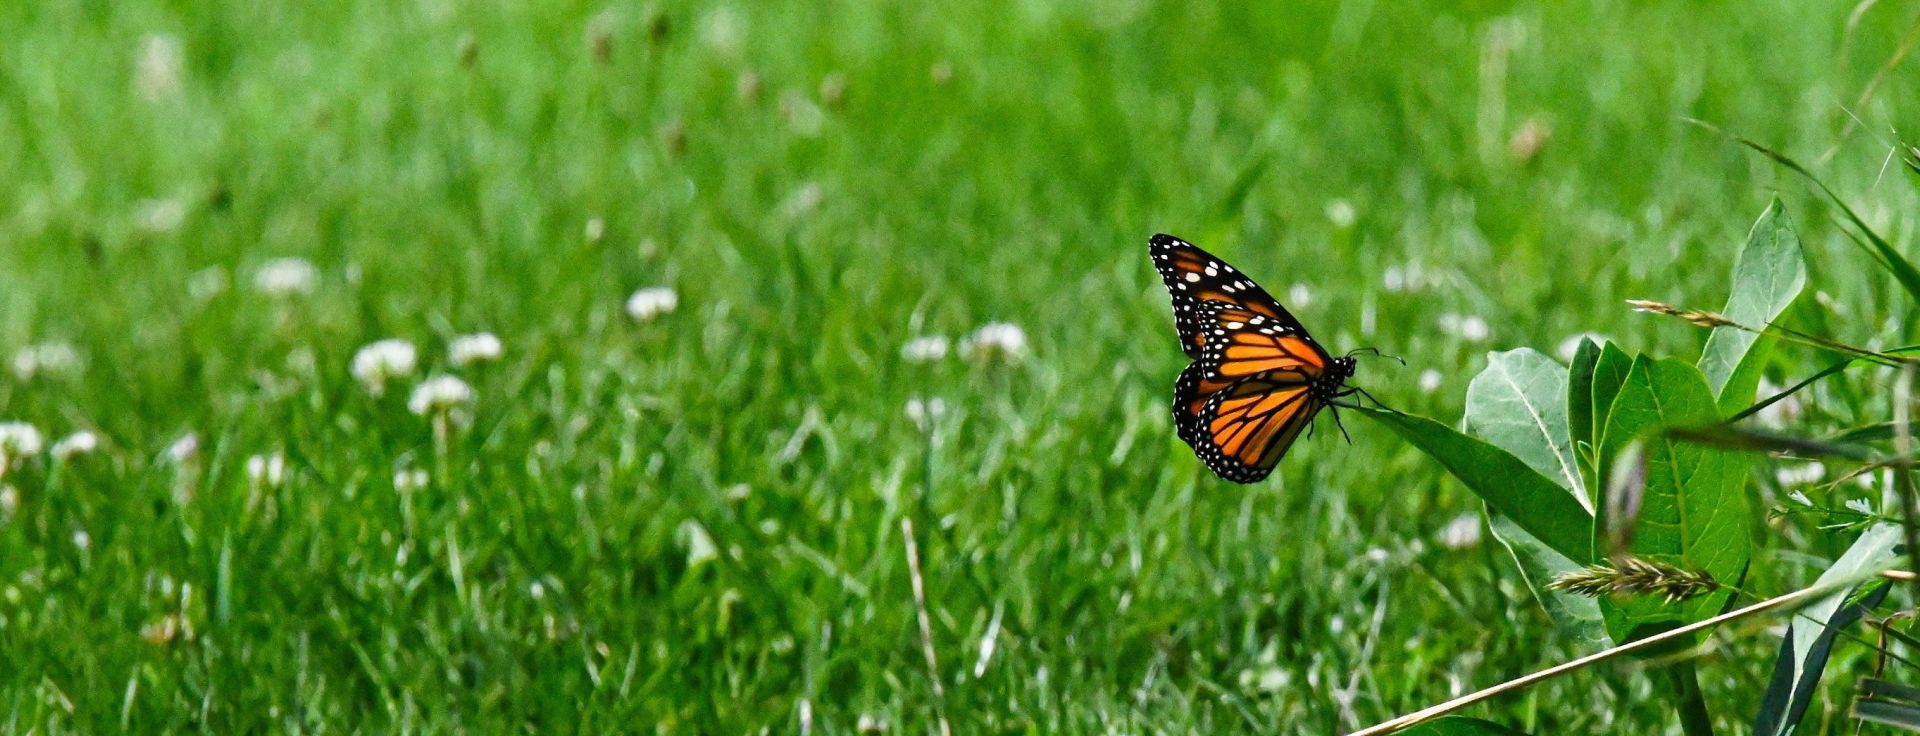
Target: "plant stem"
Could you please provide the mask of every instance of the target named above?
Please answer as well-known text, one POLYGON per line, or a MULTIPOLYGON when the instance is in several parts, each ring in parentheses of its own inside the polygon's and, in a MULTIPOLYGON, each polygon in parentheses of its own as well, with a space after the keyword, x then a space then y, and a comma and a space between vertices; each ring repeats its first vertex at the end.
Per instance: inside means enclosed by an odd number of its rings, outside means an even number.
POLYGON ((1664 673, 1673 685, 1673 698, 1681 724, 1683 733, 1687 736, 1713 736, 1713 727, 1711 717, 1707 709, 1704 697, 1699 687, 1695 668, 1691 660, 1681 660, 1669 666, 1664 673))

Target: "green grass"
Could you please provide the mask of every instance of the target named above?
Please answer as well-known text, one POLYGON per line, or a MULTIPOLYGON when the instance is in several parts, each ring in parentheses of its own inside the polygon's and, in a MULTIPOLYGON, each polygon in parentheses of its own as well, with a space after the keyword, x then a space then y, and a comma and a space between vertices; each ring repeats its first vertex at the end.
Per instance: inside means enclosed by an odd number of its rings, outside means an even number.
MULTIPOLYGON (((1182 360, 1144 242, 1156 230, 1196 239, 1282 294, 1305 287, 1295 311, 1331 347, 1377 346, 1408 361, 1364 360, 1356 381, 1392 404, 1451 421, 1487 349, 1554 345, 1583 330, 1690 357, 1705 335, 1623 309, 1630 296, 1715 308, 1745 229, 1777 189, 1804 231, 1816 288, 1850 311, 1828 316, 1839 338, 1895 345, 1910 309, 1795 178, 1682 119, 1702 118, 1811 160, 1897 244, 1911 240, 1914 190, 1876 135, 1920 110, 1902 71, 1864 106, 1852 102, 1905 30, 1896 8, 1875 8, 1848 34, 1849 3, 1504 3, 1316 2, 1262 12, 1141 3, 736 4, 345 3, 307 9, 59 0, 0 6, 0 352, 43 341, 71 342, 85 360, 77 376, 0 379, 0 418, 30 421, 52 437, 91 427, 109 439, 104 451, 66 463, 42 457, 5 477, 19 499, 0 532, 0 724, 49 731, 605 731, 851 733, 863 715, 921 734, 936 714, 900 529, 917 524, 945 711, 958 732, 1331 732, 1381 720, 1582 652, 1555 637, 1496 544, 1447 550, 1434 535, 1480 502, 1387 432, 1351 421, 1352 445, 1323 430, 1264 484, 1238 488, 1211 478, 1173 434, 1164 406, 1182 360), (477 388, 471 419, 437 449, 430 424, 405 410, 406 381, 376 400, 347 374, 355 349, 386 336, 418 343, 425 373, 457 372, 477 388), (900 345, 920 333, 958 337, 992 320, 1023 326, 1031 353, 1009 364, 903 362, 900 345), (289 255, 318 266, 315 293, 276 301, 251 287, 260 265, 289 255), (448 367, 446 340, 479 329, 502 336, 506 358, 474 369, 448 367), (178 84, 144 92, 137 69, 150 33, 178 45, 178 84), (626 294, 652 284, 677 288, 679 310, 643 325, 622 314, 626 294), (930 439, 903 412, 910 397, 941 397, 950 410, 930 439), (246 458, 280 451, 290 459, 283 486, 249 482, 246 458), (1530 120, 1552 129, 1536 156, 1516 160, 1507 141, 1530 120), (1439 329, 1445 314, 1484 316, 1492 335, 1478 342, 1439 329), (198 458, 176 464, 164 450, 187 432, 201 438, 198 458), (395 490, 403 468, 429 470, 426 489, 395 490), (1420 271, 1417 289, 1385 290, 1385 273, 1420 271), (171 616, 184 626, 165 644, 141 635, 171 616), (718 557, 689 564, 699 528, 718 557), (177 225, 153 228, 154 209, 179 208, 177 225), (1867 124, 1843 140, 1849 108, 1867 124)), ((1475 714, 1546 733, 1657 731, 1671 721, 1646 676, 1617 667, 1558 681, 1475 714)), ((1727 725, 1751 716, 1775 641, 1758 626, 1723 636, 1700 665, 1707 697, 1727 725)), ((1846 538, 1762 539, 1753 586, 1809 579, 1846 538)))

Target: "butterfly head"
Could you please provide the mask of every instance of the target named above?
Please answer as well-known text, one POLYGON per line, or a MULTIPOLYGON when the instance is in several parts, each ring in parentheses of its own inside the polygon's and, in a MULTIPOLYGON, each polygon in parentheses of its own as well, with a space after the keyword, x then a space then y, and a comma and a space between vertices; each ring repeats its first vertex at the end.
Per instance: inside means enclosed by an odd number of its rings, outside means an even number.
POLYGON ((1342 390, 1347 379, 1353 376, 1356 368, 1356 360, 1351 356, 1344 356, 1332 359, 1324 370, 1310 385, 1310 393, 1324 401, 1344 395, 1342 390))

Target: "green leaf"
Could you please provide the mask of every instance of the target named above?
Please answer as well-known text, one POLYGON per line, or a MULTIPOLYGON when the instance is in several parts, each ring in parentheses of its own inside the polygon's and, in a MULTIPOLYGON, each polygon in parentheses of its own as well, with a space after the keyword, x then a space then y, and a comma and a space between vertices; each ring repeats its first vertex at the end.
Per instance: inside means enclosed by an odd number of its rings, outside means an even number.
POLYGON ((1527 736, 1524 733, 1489 721, 1461 716, 1445 716, 1433 720, 1427 721, 1397 732, 1401 736, 1527 736))
MULTIPOLYGON (((1776 198, 1754 224, 1733 268, 1731 292, 1723 312, 1732 321, 1762 329, 1792 303, 1806 283, 1806 266, 1799 240, 1780 202, 1776 198)), ((1718 394, 1718 404, 1725 413, 1749 404, 1771 346, 1771 341, 1760 341, 1755 334, 1735 327, 1718 327, 1710 334, 1698 364, 1712 390, 1718 394)))
POLYGON ((1879 235, 1835 192, 1809 170, 1793 159, 1775 150, 1741 136, 1726 133, 1710 125, 1694 121, 1709 129, 1719 132, 1777 162, 1809 181, 1834 203, 1867 240, 1863 241, 1856 240, 1867 252, 1901 284, 1911 297, 1920 300, 1920 270, 1891 244, 1879 235))
MULTIPOLYGON (((1726 585, 1737 585, 1744 576, 1751 553, 1745 485, 1749 459, 1742 453, 1697 445, 1658 430, 1716 423, 1720 419, 1713 394, 1699 369, 1680 360, 1637 357, 1612 406, 1602 441, 1604 457, 1615 457, 1627 444, 1640 439, 1644 446, 1645 482, 1637 519, 1623 521, 1635 524, 1629 552, 1636 556, 1708 573, 1726 585)), ((1725 589, 1712 594, 1670 604, 1655 597, 1604 598, 1600 605, 1613 641, 1625 642, 1708 617, 1723 609, 1734 593, 1725 589)), ((1593 537, 1597 546, 1603 537, 1598 532, 1593 537)))
POLYGON ((1616 396, 1625 380, 1635 357, 1609 341, 1602 348, 1594 368, 1591 381, 1592 407, 1592 425, 1590 442, 1595 454, 1594 462, 1596 481, 1593 487, 1597 490, 1607 488, 1607 476, 1610 471, 1613 458, 1604 452, 1603 441, 1604 430, 1616 396))
MULTIPOLYGON (((1568 424, 1577 458, 1585 464, 1591 459, 1579 456, 1579 448, 1584 445, 1590 448, 1595 445, 1593 389, 1595 373, 1601 350, 1597 344, 1588 338, 1582 338, 1568 371, 1568 390, 1566 396, 1568 424)), ((1593 487, 1594 475, 1591 467, 1587 467, 1584 474, 1589 488, 1593 487)))
MULTIPOLYGON (((1801 720, 1814 695, 1830 654, 1833 640, 1838 631, 1857 622, 1872 601, 1848 604, 1848 600, 1860 586, 1851 589, 1837 592, 1806 607, 1788 621, 1772 676, 1755 719, 1755 736, 1787 736, 1801 720)), ((1901 528, 1894 524, 1878 524, 1865 531, 1842 556, 1819 577, 1813 587, 1830 585, 1891 566, 1899 556, 1893 552, 1903 536, 1901 528)), ((1878 595, 1884 595, 1887 588, 1881 587, 1878 595)))
POLYGON ((1465 421, 1468 432, 1512 453, 1528 465, 1574 495, 1575 499, 1591 510, 1591 503, 1579 474, 1569 436, 1566 397, 1567 371, 1545 355, 1527 347, 1488 355, 1488 366, 1470 382, 1466 395, 1465 421))
POLYGON ((1504 449, 1457 431, 1428 418, 1379 408, 1358 407, 1359 413, 1376 420, 1431 457, 1496 510, 1548 546, 1577 563, 1585 564, 1591 554, 1592 516, 1562 488, 1504 449))
MULTIPOLYGON (((1553 482, 1591 513, 1591 503, 1572 448, 1566 411, 1567 371, 1542 353, 1525 348, 1489 354, 1487 367, 1470 382, 1466 396, 1465 424, 1469 433, 1507 451, 1553 482)), ((1489 509, 1489 526, 1494 536, 1514 558, 1525 583, 1556 625, 1585 642, 1598 643, 1605 639, 1598 604, 1589 597, 1545 589, 1545 583, 1561 574, 1579 569, 1580 565, 1541 542, 1502 515, 1489 509)))
POLYGON ((1542 542, 1506 517, 1495 512, 1490 507, 1485 510, 1492 536, 1505 548, 1515 561, 1525 585, 1556 627, 1573 642, 1593 648, 1601 648, 1609 644, 1598 602, 1590 597, 1549 589, 1545 585, 1560 574, 1580 569, 1581 565, 1542 542))

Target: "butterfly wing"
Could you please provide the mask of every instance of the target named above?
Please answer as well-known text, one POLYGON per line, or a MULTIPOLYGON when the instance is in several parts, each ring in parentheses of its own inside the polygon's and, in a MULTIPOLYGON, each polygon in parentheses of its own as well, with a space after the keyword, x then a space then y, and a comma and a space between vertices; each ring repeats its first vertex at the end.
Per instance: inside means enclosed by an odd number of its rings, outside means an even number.
POLYGON ((1253 483, 1265 478, 1280 461, 1323 405, 1304 384, 1274 381, 1255 377, 1241 380, 1211 394, 1195 420, 1194 430, 1201 442, 1188 441, 1202 461, 1223 479, 1239 483, 1253 483))
POLYGON ((1214 378, 1228 381, 1257 376, 1280 382, 1309 383, 1326 369, 1331 357, 1296 324, 1286 324, 1254 311, 1210 301, 1199 304, 1196 321, 1202 331, 1201 353, 1196 360, 1214 378))
POLYGON ((1202 415, 1213 395, 1233 384, 1206 377, 1207 373, 1198 362, 1189 365, 1180 375, 1176 382, 1172 410, 1175 426, 1179 437, 1197 451, 1209 441, 1202 415))
POLYGON ((1207 326, 1200 321, 1202 306, 1208 303, 1218 303, 1259 315, 1265 320, 1303 336, 1307 334, 1299 322, 1262 288, 1236 269, 1191 243, 1167 234, 1156 234, 1149 239, 1150 255, 1171 297, 1178 331, 1183 348, 1190 358, 1200 359, 1207 326))

